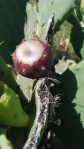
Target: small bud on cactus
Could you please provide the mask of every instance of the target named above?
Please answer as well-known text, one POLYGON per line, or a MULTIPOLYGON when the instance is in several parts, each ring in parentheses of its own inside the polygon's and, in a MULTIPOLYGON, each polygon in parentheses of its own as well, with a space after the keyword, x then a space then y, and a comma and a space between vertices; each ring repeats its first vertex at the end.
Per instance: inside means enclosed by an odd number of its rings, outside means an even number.
POLYGON ((23 41, 22 42, 18 47, 17 45, 16 49, 13 54, 13 59, 14 65, 18 73, 26 77, 33 78, 33 79, 45 77, 47 76, 51 68, 53 60, 53 56, 52 53, 47 44, 42 41, 41 41, 37 39, 33 39, 29 40, 25 40, 23 41))
POLYGON ((66 47, 66 43, 63 41, 61 41, 59 45, 59 46, 61 49, 65 49, 66 47))

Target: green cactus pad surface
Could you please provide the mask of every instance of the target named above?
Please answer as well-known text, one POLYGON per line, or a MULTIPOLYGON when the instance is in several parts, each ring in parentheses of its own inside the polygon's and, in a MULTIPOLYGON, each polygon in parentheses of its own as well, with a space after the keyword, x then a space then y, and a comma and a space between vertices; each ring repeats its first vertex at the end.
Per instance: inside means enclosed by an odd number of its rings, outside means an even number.
POLYGON ((26 7, 27 17, 27 21, 26 21, 24 30, 25 32, 25 37, 26 39, 31 38, 35 35, 39 36, 40 39, 45 40, 45 39, 47 36, 49 29, 52 23, 52 29, 54 32, 57 28, 58 24, 60 25, 62 22, 68 15, 71 9, 74 7, 76 0, 66 0, 68 1, 64 0, 63 1, 59 0, 49 0, 51 1, 45 0, 39 0, 37 4, 35 1, 31 3, 31 1, 27 3, 26 7))
POLYGON ((0 130, 0 148, 3 149, 14 149, 13 144, 12 146, 11 140, 10 142, 7 138, 7 128, 3 127, 5 128, 1 127, 0 130))
POLYGON ((80 113, 80 120, 82 125, 84 126, 84 60, 81 61, 81 62, 75 65, 72 65, 69 69, 72 71, 76 78, 77 84, 77 91, 74 99, 73 102, 75 105, 75 110, 76 110, 79 115, 80 113))
POLYGON ((0 83, 0 88, 2 91, 0 98, 0 125, 14 126, 19 127, 24 127, 28 125, 29 119, 28 115, 25 113, 21 105, 19 98, 11 88, 10 88, 6 85, 2 83, 0 83))

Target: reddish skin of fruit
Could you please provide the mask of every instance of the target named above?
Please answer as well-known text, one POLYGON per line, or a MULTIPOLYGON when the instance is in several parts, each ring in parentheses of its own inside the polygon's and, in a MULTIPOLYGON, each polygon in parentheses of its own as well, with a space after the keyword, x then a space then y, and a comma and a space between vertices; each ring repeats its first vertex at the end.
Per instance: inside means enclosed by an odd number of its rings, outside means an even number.
POLYGON ((47 44, 42 41, 35 39, 37 40, 31 39, 33 40, 26 40, 22 41, 22 42, 18 47, 17 45, 16 49, 13 54, 13 59, 14 65, 16 69, 17 72, 22 75, 26 77, 35 79, 45 77, 47 76, 50 70, 53 63, 53 55, 47 44), (26 56, 24 60, 23 60, 20 58, 19 58, 21 53, 22 51, 22 55, 21 56, 25 55, 26 56), (31 42, 33 46, 33 52, 32 49, 31 42), (28 63, 29 58, 30 60, 28 63), (18 51, 19 54, 17 54, 18 51), (39 53, 40 51, 40 55, 39 53), (38 54, 38 58, 37 56, 38 54), (34 59, 36 60, 33 60, 34 59), (24 61, 26 62, 23 62, 24 61))

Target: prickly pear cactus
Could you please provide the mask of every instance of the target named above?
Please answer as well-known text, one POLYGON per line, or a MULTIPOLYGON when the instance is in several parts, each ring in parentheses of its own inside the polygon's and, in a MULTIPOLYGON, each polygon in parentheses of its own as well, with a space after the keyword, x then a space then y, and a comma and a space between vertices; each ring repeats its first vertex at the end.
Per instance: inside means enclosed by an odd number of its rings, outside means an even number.
POLYGON ((38 26, 38 15, 37 6, 37 2, 35 1, 31 2, 31 1, 27 3, 26 7, 27 19, 25 23, 24 29, 24 33, 25 39, 31 38, 32 36, 32 34, 36 34, 38 26), (29 20, 31 21, 28 21, 29 20))
MULTIPOLYGON (((49 88, 52 83, 50 84, 49 77, 53 75, 53 70, 51 70, 50 74, 44 78, 37 80, 29 79, 17 74, 14 70, 3 61, 2 57, 0 57, 0 79, 2 83, 0 89, 0 124, 2 125, 22 127, 28 127, 26 133, 27 136, 22 146, 16 144, 16 148, 31 149, 36 149, 38 146, 44 132, 46 128, 48 118, 48 114, 49 102, 55 102, 58 98, 55 100, 50 92, 49 88), (34 108, 27 107, 33 104, 34 108), (22 105, 26 110, 27 114, 23 110, 22 105), (26 96, 26 106, 24 103, 25 98, 26 96), (28 126, 29 118, 30 116, 30 122, 28 126), (4 88, 4 93, 2 92, 4 88), (15 109, 12 107, 16 107, 15 109), (6 83, 7 85, 3 84, 6 83), (29 117, 28 115, 29 111, 29 117)), ((32 0, 25 2, 27 0, 10 2, 11 0, 0 2, 0 12, 1 10, 0 16, 1 20, 0 29, 0 46, 1 50, 0 53, 4 58, 8 62, 10 62, 9 57, 10 57, 9 52, 11 47, 11 50, 23 37, 23 23, 24 25, 24 35, 24 39, 29 39, 33 38, 34 39, 38 38, 42 40, 47 42, 48 45, 53 45, 53 37, 55 33, 59 30, 61 24, 74 8, 77 0, 49 0, 32 0), (23 14, 24 14, 24 5, 26 5, 26 20, 24 24, 23 14), (4 27, 7 25, 8 26, 8 30, 4 27), (5 50, 6 52, 2 52, 5 50), (7 51, 6 50, 7 47, 7 51)), ((69 67, 69 62, 65 65, 64 69, 58 65, 62 70, 57 69, 62 73, 60 74, 65 80, 63 86, 65 95, 71 99, 73 99, 72 104, 75 104, 74 110, 78 113, 80 113, 81 124, 84 125, 83 120, 84 111, 82 105, 84 104, 83 99, 83 75, 83 70, 84 60, 81 62, 73 66, 69 67), (70 93, 68 89, 68 95, 67 95, 66 91, 68 88, 68 85, 72 86, 72 82, 66 86, 67 82, 66 83, 67 77, 65 79, 62 75, 67 71, 68 66, 70 72, 74 74, 76 86, 75 90, 70 93)), ((68 116, 66 111, 63 118, 68 116)), ((3 137, 3 141, 7 139, 3 137)), ((1 145, 0 148, 4 149, 1 145)), ((0 136, 1 140, 2 138, 1 134, 0 136)), ((21 141, 17 144, 21 144, 21 141)), ((1 144, 3 146, 5 142, 1 144)), ((11 135, 11 127, 10 130, 11 135)), ((53 78, 50 79, 53 80, 53 78)), ((17 137, 17 132, 16 135, 17 137)), ((22 136, 24 135, 19 135, 22 136)), ((12 149, 12 145, 11 148, 12 149)))
POLYGON ((84 78, 83 80, 84 72, 84 58, 82 61, 77 64, 73 61, 70 60, 64 61, 63 60, 58 63, 55 67, 56 73, 58 73, 62 75, 62 79, 64 83, 63 82, 64 92, 63 90, 65 98, 67 98, 69 101, 70 102, 74 104, 74 109, 76 110, 77 114, 80 114, 80 121, 83 127, 84 125, 84 102, 83 98, 84 94, 83 95, 84 85, 84 78))
POLYGON ((75 104, 75 107, 74 107, 78 114, 80 114, 80 120, 83 127, 84 127, 84 99, 83 101, 84 93, 83 94, 84 86, 84 78, 83 80, 84 72, 84 60, 82 60, 79 64, 75 64, 70 67, 69 69, 75 76, 77 83, 77 90, 74 98, 72 102, 75 104))
POLYGON ((81 0, 80 2, 78 14, 79 12, 81 17, 80 24, 84 31, 84 0, 81 0))
POLYGON ((68 1, 64 0, 63 1, 59 0, 54 0, 56 1, 50 0, 48 3, 48 0, 44 1, 46 0, 39 0, 38 3, 35 1, 29 1, 26 6, 27 17, 28 19, 26 23, 25 24, 24 32, 25 34, 25 39, 32 38, 32 36, 36 35, 37 36, 41 38, 39 39, 45 40, 47 37, 48 31, 49 33, 49 29, 51 26, 51 32, 55 33, 54 32, 58 29, 58 24, 62 24, 61 23, 66 17, 75 4, 76 0, 70 0, 72 1, 66 0, 68 1), (32 18, 33 16, 33 20, 32 18))
POLYGON ((7 128, 2 127, 1 129, 0 127, 0 148, 2 149, 6 149, 4 148, 9 149, 14 149, 13 145, 12 144, 7 138, 7 128))
POLYGON ((20 127, 24 127, 28 125, 29 118, 28 116, 24 111, 21 105, 20 101, 18 97, 18 95, 16 95, 14 91, 5 84, 4 85, 1 81, 0 86, 0 125, 13 126, 20 127))
MULTIPOLYGON (((63 97, 61 106, 60 110, 60 114, 62 118, 62 124, 59 129, 58 134, 63 140, 63 141, 67 147, 67 148, 72 147, 70 148, 75 148, 79 149, 79 147, 82 148, 84 147, 84 140, 83 142, 84 134, 84 92, 84 78, 83 80, 84 72, 84 60, 83 60, 79 63, 78 64, 74 63, 67 67, 67 70, 61 74, 62 83, 63 81, 62 87, 63 97), (78 139, 78 143, 77 141, 78 139)), ((61 63, 59 66, 61 65, 63 67, 65 64, 61 63)), ((67 66, 67 62, 65 62, 66 63, 67 66)))
MULTIPOLYGON (((42 0, 36 1, 35 0, 33 1, 29 0, 31 1, 27 2, 26 8, 27 18, 24 28, 24 38, 26 39, 37 38, 35 37, 42 39, 43 41, 47 40, 47 42, 49 42, 48 38, 50 38, 52 41, 52 37, 58 28, 58 27, 66 17, 69 13, 75 4, 75 0, 67 1, 64 0, 62 3, 62 1, 54 0, 56 1, 51 0, 50 2, 42 0), (59 12, 59 7, 61 11, 59 12), (45 13, 45 12, 49 12, 50 13, 45 13), (57 13, 58 11, 59 13, 57 13), (65 7, 62 7, 63 6, 65 7)), ((32 89, 33 85, 35 82, 35 80, 26 79, 23 77, 19 75, 18 74, 17 81, 21 89, 25 95, 28 101, 32 99, 33 90, 35 89, 35 97, 34 95, 36 106, 36 112, 35 119, 27 140, 24 146, 24 149, 29 148, 33 149, 37 148, 39 141, 42 136, 44 130, 46 126, 47 121, 48 109, 48 105, 47 100, 51 99, 50 98, 50 93, 49 91, 48 88, 46 88, 48 91, 47 90, 44 94, 44 90, 40 87, 43 85, 44 82, 44 87, 46 87, 45 82, 46 81, 39 80, 41 81, 37 81, 35 88, 32 89), (43 103, 45 102, 46 107, 43 107, 43 103), (42 90, 40 92, 39 94, 38 90, 42 90), (43 116, 41 118, 41 116, 43 112, 43 116), (43 92, 44 95, 41 95, 43 92), (26 83, 29 82, 28 84, 26 83), (45 98, 42 97, 44 96, 45 98), (24 83, 25 81, 25 85, 24 83), (44 120, 43 118, 44 116, 44 120)))
POLYGON ((81 14, 82 12, 83 19, 84 21, 84 0, 81 0, 80 8, 81 14))
POLYGON ((73 12, 70 18, 71 21, 73 25, 73 27, 71 35, 72 37, 71 38, 72 44, 74 48, 75 51, 82 60, 84 57, 84 0, 78 0, 76 7, 73 9, 73 12))

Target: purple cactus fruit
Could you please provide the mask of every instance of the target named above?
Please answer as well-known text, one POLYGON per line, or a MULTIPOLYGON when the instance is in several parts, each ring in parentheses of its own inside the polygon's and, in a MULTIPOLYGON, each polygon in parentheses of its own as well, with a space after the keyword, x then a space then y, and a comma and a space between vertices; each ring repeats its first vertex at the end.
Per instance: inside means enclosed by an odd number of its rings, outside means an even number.
POLYGON ((46 77, 48 74, 51 68, 53 61, 53 55, 47 44, 42 41, 41 41, 37 39, 33 39, 29 40, 26 40, 22 41, 22 43, 16 47, 16 49, 13 54, 13 59, 14 65, 16 69, 17 72, 22 75, 26 77, 33 78, 39 78, 46 77))

